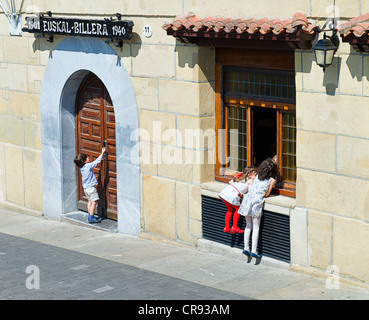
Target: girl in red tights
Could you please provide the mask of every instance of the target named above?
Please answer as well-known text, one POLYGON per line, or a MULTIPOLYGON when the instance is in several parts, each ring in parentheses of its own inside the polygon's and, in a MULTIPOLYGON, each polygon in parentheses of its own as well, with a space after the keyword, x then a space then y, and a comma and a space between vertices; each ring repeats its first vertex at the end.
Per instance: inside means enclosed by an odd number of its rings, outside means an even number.
POLYGON ((227 212, 225 216, 225 227, 223 230, 224 232, 233 233, 242 233, 245 231, 238 227, 238 221, 240 216, 238 212, 241 202, 242 195, 246 193, 250 188, 254 179, 257 174, 257 170, 253 167, 246 167, 244 171, 229 181, 229 185, 225 188, 219 193, 219 197, 223 200, 227 208, 227 212), (230 228, 230 222, 233 214, 233 224, 230 228))

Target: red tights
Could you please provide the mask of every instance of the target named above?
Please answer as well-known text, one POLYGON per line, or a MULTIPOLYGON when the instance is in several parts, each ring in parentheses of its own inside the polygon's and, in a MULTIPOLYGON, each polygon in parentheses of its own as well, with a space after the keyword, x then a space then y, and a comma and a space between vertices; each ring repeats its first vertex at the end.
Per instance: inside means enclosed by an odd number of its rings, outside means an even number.
POLYGON ((236 233, 242 233, 245 231, 238 227, 238 223, 240 215, 238 212, 239 206, 237 206, 233 205, 226 201, 227 200, 222 199, 225 204, 227 208, 227 212, 225 216, 225 227, 223 231, 225 232, 236 233), (230 223, 232 216, 233 214, 233 224, 231 228, 230 227, 230 223))

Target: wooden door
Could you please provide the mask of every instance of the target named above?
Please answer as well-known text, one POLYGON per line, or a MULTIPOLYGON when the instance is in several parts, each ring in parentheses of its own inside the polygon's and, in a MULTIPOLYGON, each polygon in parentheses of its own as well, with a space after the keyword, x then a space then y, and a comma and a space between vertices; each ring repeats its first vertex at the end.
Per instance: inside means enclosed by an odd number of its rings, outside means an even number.
MULTIPOLYGON (((115 122, 114 109, 108 92, 104 85, 98 77, 91 73, 86 77, 81 86, 77 95, 76 112, 76 139, 77 153, 83 153, 88 154, 93 161, 100 155, 102 148, 106 142, 107 153, 104 157, 104 160, 94 170, 98 183, 98 191, 100 199, 98 202, 97 213, 110 219, 117 220, 116 152, 115 127, 115 122)), ((78 193, 78 209, 87 211, 87 200, 83 191, 80 171, 77 169, 78 193)))

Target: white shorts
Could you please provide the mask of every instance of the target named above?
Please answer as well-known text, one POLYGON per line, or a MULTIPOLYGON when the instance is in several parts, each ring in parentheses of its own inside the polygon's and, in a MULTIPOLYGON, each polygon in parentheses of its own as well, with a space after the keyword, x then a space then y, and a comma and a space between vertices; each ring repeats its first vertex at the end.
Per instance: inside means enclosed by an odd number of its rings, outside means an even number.
POLYGON ((97 191, 95 187, 84 188, 84 191, 85 195, 89 201, 95 201, 99 200, 99 197, 97 191))

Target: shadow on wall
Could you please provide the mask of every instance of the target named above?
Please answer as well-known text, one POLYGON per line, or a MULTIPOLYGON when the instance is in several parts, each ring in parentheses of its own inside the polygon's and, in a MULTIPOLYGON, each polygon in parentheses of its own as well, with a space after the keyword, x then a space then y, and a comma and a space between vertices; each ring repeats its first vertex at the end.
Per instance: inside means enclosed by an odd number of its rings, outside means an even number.
POLYGON ((338 87, 340 70, 341 68, 342 58, 338 57, 335 57, 331 66, 330 66, 325 70, 323 80, 323 85, 326 89, 326 94, 329 95, 334 96, 338 87))
POLYGON ((352 79, 356 79, 360 83, 365 77, 368 82, 369 76, 369 72, 368 63, 364 63, 368 60, 364 58, 368 56, 361 53, 357 52, 351 47, 350 48, 350 55, 347 59, 346 63, 350 72, 352 79))
POLYGON ((116 48, 115 50, 119 56, 128 58, 129 57, 134 57, 138 56, 139 52, 141 49, 142 44, 142 40, 139 34, 135 32, 133 32, 133 35, 132 39, 123 43, 123 47, 125 44, 126 46, 128 45, 130 46, 130 50, 123 50, 123 48, 116 48))
MULTIPOLYGON (((334 57, 332 65, 327 68, 323 74, 323 69, 317 66, 314 54, 312 50, 311 53, 303 53, 302 66, 302 70, 301 71, 305 74, 311 74, 313 65, 320 70, 316 73, 318 75, 320 71, 322 76, 314 80, 318 82, 322 80, 322 84, 325 88, 326 94, 329 95, 334 96, 338 87, 339 81, 339 77, 341 65, 341 58, 336 56, 334 57)), ((311 89, 309 88, 303 88, 306 89, 311 89)))
POLYGON ((35 36, 34 41, 32 45, 33 52, 40 51, 40 52, 49 51, 48 59, 52 58, 52 54, 53 50, 67 37, 63 36, 53 37, 53 41, 51 42, 49 37, 45 35, 44 35, 40 37, 35 36))
POLYGON ((365 72, 367 77, 369 74, 365 69, 363 65, 364 63, 363 54, 356 52, 351 46, 350 49, 350 54, 346 61, 347 66, 350 72, 352 79, 356 78, 359 83, 363 80, 363 79, 364 74, 365 72))
MULTIPOLYGON (((124 58, 135 57, 138 55, 142 45, 142 40, 138 33, 133 32, 133 36, 131 40, 127 41, 123 41, 123 47, 117 47, 117 41, 105 41, 105 43, 111 47, 116 53, 120 58, 124 58)), ((45 51, 49 51, 48 59, 52 58, 52 53, 59 44, 67 37, 65 36, 54 36, 51 43, 49 36, 42 36, 35 39, 32 45, 33 52, 39 51, 43 52, 45 51)), ((119 64, 121 62, 116 62, 119 64)), ((100 41, 104 41, 103 39, 100 41)))
POLYGON ((201 82, 209 82, 215 91, 215 49, 211 47, 203 47, 195 45, 189 45, 183 44, 177 40, 175 46, 175 50, 177 57, 177 73, 176 75, 177 79, 183 79, 188 80, 192 78, 193 80, 201 82), (192 71, 191 75, 187 74, 192 71), (188 68, 192 70, 188 72, 188 68))

